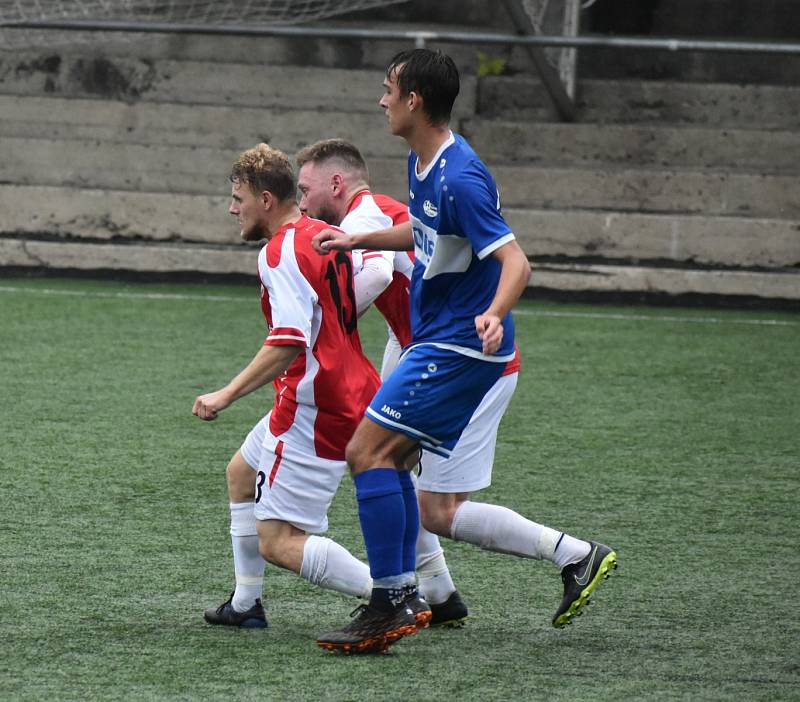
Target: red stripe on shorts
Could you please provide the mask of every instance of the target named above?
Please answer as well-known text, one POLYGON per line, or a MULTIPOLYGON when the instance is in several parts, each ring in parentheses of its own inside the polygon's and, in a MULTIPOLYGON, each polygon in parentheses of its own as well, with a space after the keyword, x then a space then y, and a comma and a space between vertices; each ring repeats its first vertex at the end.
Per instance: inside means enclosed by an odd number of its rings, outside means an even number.
POLYGON ((269 487, 271 488, 275 477, 280 465, 282 458, 282 454, 284 443, 285 442, 279 441, 277 445, 275 450, 276 458, 272 467, 269 477, 269 487))

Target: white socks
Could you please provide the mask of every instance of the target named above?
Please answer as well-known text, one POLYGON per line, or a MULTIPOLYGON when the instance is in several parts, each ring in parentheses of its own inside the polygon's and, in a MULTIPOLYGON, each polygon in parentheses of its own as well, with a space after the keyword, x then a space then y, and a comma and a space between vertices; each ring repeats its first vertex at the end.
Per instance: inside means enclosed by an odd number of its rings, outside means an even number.
POLYGON ((259 553, 259 541, 256 528, 256 521, 254 513, 254 503, 251 501, 243 503, 230 503, 231 523, 230 529, 234 563, 236 586, 232 602, 233 609, 242 613, 254 605, 256 598, 262 598, 263 578, 266 562, 259 553))
POLYGON ((560 568, 567 564, 580 560, 588 554, 590 547, 588 543, 528 520, 510 509, 495 505, 466 501, 461 504, 454 517, 451 526, 451 537, 456 540, 465 541, 489 550, 529 558, 550 560, 560 568))
POLYGON ((591 550, 591 546, 588 542, 577 539, 563 532, 562 536, 557 544, 552 561, 561 569, 565 566, 576 562, 586 557, 591 550))
MULTIPOLYGON (((591 548, 588 543, 531 521, 505 507, 483 503, 464 501, 458 509, 451 525, 452 539, 468 542, 485 549, 530 558, 551 560, 560 569, 585 557, 591 548)), ((368 565, 355 558, 349 551, 329 538, 312 535, 305 541, 300 576, 313 584, 353 596, 368 599, 373 585, 368 565)), ((235 611, 245 611, 254 605, 256 599, 262 597, 263 577, 266 563, 259 553, 253 502, 230 504, 232 542, 236 583, 232 604, 235 611)), ((442 604, 455 589, 437 536, 421 528, 417 544, 417 570, 420 594, 431 604, 442 604)))
POLYGON ((456 589, 448 569, 442 549, 437 536, 420 526, 416 548, 416 568, 419 592, 429 604, 440 604, 446 601, 456 589))
MULTIPOLYGON (((420 524, 416 546, 416 570, 419 593, 430 604, 440 604, 445 602, 456 589, 449 571, 438 536, 427 530, 420 524)), ((416 491, 418 489, 418 477, 413 470, 409 472, 416 491)), ((399 355, 400 346, 395 340, 399 355)), ((391 343, 391 339, 387 345, 387 352, 391 343)))
POLYGON ((368 599, 372 589, 372 582, 368 565, 355 558, 349 551, 329 538, 312 535, 307 538, 304 547, 300 575, 311 583, 349 595, 368 599))

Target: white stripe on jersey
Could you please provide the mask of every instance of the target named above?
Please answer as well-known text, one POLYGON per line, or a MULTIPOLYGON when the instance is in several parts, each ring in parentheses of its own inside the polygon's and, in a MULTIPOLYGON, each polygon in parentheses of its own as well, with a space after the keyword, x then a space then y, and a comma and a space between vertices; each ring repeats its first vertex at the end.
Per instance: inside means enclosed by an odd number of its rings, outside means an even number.
POLYGON ((507 243, 515 239, 513 232, 509 232, 508 234, 494 242, 480 251, 476 253, 477 257, 482 260, 491 253, 507 243))
POLYGON ((445 235, 441 234, 412 215, 411 221, 415 247, 415 253, 417 260, 426 268, 422 278, 427 280, 441 274, 450 273, 463 273, 468 269, 471 262, 473 253, 470 241, 467 238, 455 235, 445 235))
POLYGON ((273 328, 286 327, 299 330, 308 336, 298 336, 290 334, 280 334, 267 338, 296 340, 303 343, 305 347, 301 351, 305 361, 305 374, 298 382, 294 392, 297 405, 291 426, 278 438, 295 446, 303 447, 315 455, 315 427, 318 411, 314 395, 314 384, 319 371, 319 364, 312 351, 316 343, 321 325, 322 308, 318 305, 318 295, 300 270, 295 253, 295 229, 291 228, 286 231, 281 247, 280 258, 277 267, 271 268, 266 261, 266 245, 259 254, 259 271, 262 282, 268 290, 272 315, 273 328))
POLYGON ((301 273, 295 256, 294 245, 295 230, 291 228, 286 231, 281 247, 280 259, 276 268, 271 268, 267 261, 267 245, 259 251, 258 268, 261 282, 268 291, 272 316, 272 327, 278 329, 285 328, 298 330, 304 335, 303 342, 308 347, 313 346, 311 322, 313 315, 320 313, 316 304, 318 300, 317 293, 301 273))
POLYGON ((306 340, 304 336, 288 335, 274 335, 270 334, 269 337, 270 340, 282 339, 287 340, 292 340, 299 341, 305 344, 306 340))
POLYGON ((403 355, 405 355, 411 348, 415 348, 420 346, 429 345, 439 348, 452 351, 480 360, 490 362, 506 363, 511 361, 516 357, 516 352, 504 355, 487 355, 473 348, 448 343, 438 342, 423 342, 411 345, 405 349, 403 355))
MULTIPOLYGON (((306 446, 314 453, 315 426, 318 412, 314 389, 314 384, 319 371, 319 363, 312 351, 316 343, 321 323, 322 310, 319 305, 313 304, 310 311, 305 312, 306 320, 310 319, 309 344, 304 350, 305 358, 305 374, 296 387, 295 396, 298 404, 292 425, 280 438, 297 446, 306 446)), ((291 271, 298 276, 309 290, 313 290, 301 272, 296 259, 294 241, 294 229, 287 232, 281 253, 281 264, 291 263, 291 271)), ((314 291, 313 297, 315 304, 318 298, 314 291)), ((299 287, 299 281, 295 281, 296 290, 299 287)))
POLYGON ((442 442, 409 426, 393 421, 384 415, 373 410, 368 406, 365 413, 375 418, 380 420, 380 422, 393 426, 400 430, 408 432, 418 438, 421 442, 438 447, 442 442))
POLYGON ((351 211, 344 217, 338 227, 349 234, 354 234, 375 231, 392 227, 393 225, 392 219, 382 211, 375 201, 371 194, 364 194, 356 208, 351 211))

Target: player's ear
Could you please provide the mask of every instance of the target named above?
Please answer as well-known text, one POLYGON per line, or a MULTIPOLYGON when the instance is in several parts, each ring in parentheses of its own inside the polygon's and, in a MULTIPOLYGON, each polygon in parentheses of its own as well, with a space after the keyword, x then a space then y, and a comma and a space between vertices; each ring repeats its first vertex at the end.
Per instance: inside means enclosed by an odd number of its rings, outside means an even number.
POLYGON ((270 191, 264 190, 266 191, 262 191, 260 196, 263 208, 265 211, 269 211, 274 201, 274 196, 270 191))
POLYGON ((344 179, 340 173, 334 173, 331 178, 331 185, 334 195, 343 189, 343 183, 344 179))
POLYGON ((407 101, 407 105, 410 112, 421 109, 422 101, 422 97, 417 93, 413 91, 408 93, 407 101))

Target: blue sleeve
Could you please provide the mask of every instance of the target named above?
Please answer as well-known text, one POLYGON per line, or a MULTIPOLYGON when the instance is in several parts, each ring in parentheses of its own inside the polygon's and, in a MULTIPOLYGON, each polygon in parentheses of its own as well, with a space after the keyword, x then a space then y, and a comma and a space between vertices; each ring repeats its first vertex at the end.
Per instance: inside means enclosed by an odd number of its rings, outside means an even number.
POLYGON ((499 195, 494 180, 482 163, 473 161, 465 165, 458 178, 448 181, 450 194, 454 196, 452 201, 454 218, 462 234, 468 238, 478 259, 483 259, 493 251, 514 238, 513 233, 501 214, 499 195))

